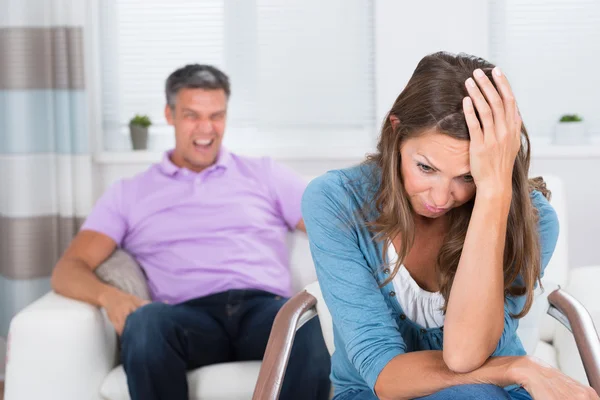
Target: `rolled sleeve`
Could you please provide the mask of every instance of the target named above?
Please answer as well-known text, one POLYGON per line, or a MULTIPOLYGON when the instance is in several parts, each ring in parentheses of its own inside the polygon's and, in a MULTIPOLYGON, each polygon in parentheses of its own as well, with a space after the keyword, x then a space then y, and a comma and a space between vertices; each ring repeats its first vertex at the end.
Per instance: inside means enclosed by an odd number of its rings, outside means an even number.
POLYGON ((269 184, 278 212, 290 230, 294 230, 302 217, 301 210, 301 202, 304 191, 307 185, 306 180, 293 170, 266 157, 267 169, 269 172, 269 184))
MULTIPOLYGON (((533 205, 537 208, 538 214, 538 231, 541 254, 541 277, 543 277, 545 269, 549 262, 555 249, 559 233, 559 222, 555 210, 541 193, 534 191, 531 195, 533 205)), ((497 347, 493 355, 499 355, 507 343, 511 342, 516 333, 520 321, 512 316, 521 313, 526 301, 526 296, 507 296, 505 303, 504 329, 497 347)), ((522 287, 524 283, 520 275, 514 284, 522 287)))
POLYGON ((109 188, 100 198, 95 205, 83 224, 81 230, 89 230, 98 232, 108 236, 120 247, 127 231, 128 223, 123 208, 123 181, 118 181, 109 187, 109 188))
POLYGON ((352 206, 350 198, 338 174, 329 173, 312 181, 305 191, 302 202, 302 211, 309 238, 310 247, 324 299, 332 316, 335 327, 350 361, 372 390, 380 373, 390 360, 406 351, 406 345, 398 330, 398 326, 387 306, 373 272, 359 246, 358 233, 358 210, 352 206))

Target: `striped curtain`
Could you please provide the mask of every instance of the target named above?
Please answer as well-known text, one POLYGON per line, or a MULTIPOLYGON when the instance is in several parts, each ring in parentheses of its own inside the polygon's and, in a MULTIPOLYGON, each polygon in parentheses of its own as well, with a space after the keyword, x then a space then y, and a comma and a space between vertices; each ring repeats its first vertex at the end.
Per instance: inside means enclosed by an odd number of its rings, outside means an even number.
POLYGON ((0 345, 5 342, 11 318, 20 310, 50 289, 49 279, 53 267, 88 212, 92 203, 92 180, 87 99, 84 70, 85 23, 87 15, 87 0, 0 0, 0 290, 0 345))

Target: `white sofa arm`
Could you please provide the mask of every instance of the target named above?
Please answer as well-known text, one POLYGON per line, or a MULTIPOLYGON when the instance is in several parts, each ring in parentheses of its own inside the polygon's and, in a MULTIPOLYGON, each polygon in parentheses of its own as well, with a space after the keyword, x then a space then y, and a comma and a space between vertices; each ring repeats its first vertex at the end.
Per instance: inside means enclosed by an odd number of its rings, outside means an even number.
MULTIPOLYGON (((600 329, 600 291, 598 291, 598 285, 600 281, 600 266, 591 266, 587 267, 582 267, 572 268, 569 273, 568 286, 564 289, 580 302, 586 308, 593 320, 596 330, 600 329)), ((577 349, 573 335, 566 328, 559 326, 556 330, 553 343, 557 353, 559 368, 566 374, 583 383, 588 384, 588 380, 583 367, 582 361, 577 349)))
POLYGON ((48 400, 96 400, 101 399, 99 392, 102 382, 116 363, 117 347, 117 338, 114 329, 104 314, 97 307, 50 292, 24 309, 13 318, 10 325, 7 358, 5 400, 43 399, 48 400))

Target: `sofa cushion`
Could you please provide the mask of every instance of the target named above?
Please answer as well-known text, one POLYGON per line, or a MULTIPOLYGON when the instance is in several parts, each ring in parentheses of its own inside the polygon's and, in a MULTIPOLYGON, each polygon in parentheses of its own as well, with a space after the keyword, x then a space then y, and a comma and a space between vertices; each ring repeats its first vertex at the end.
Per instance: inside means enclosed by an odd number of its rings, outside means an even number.
POLYGON ((549 304, 547 299, 548 295, 558 287, 554 282, 543 279, 543 289, 537 287, 534 293, 534 301, 530 310, 527 315, 520 320, 517 333, 527 353, 531 355, 535 350, 539 339, 551 344, 554 335, 555 323, 554 319, 547 314, 549 304))
POLYGON ((134 258, 125 251, 121 249, 117 249, 114 253, 95 270, 96 275, 104 282, 121 290, 145 300, 151 300, 145 274, 134 258))
POLYGON ((551 345, 543 341, 539 341, 535 349, 533 356, 538 358, 553 367, 558 369, 558 363, 557 356, 555 348, 551 345))
MULTIPOLYGON (((189 400, 251 400, 258 377, 261 361, 246 361, 244 362, 234 362, 217 364, 204 367, 188 372, 189 400)), ((120 366, 111 371, 102 384, 100 393, 106 400, 130 400, 124 368, 120 366)))

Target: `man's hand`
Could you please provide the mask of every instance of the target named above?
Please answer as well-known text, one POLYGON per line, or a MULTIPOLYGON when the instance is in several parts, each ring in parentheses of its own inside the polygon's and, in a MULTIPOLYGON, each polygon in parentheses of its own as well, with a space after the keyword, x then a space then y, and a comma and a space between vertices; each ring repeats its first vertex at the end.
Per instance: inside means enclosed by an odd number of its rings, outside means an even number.
POLYGON ((301 219, 296 226, 296 230, 299 230, 305 233, 306 233, 306 228, 303 219, 301 219))
POLYGON ((127 317, 133 312, 144 305, 151 303, 136 296, 125 293, 115 288, 112 288, 103 294, 100 299, 100 304, 106 311, 109 319, 115 328, 119 336, 122 334, 127 317))

